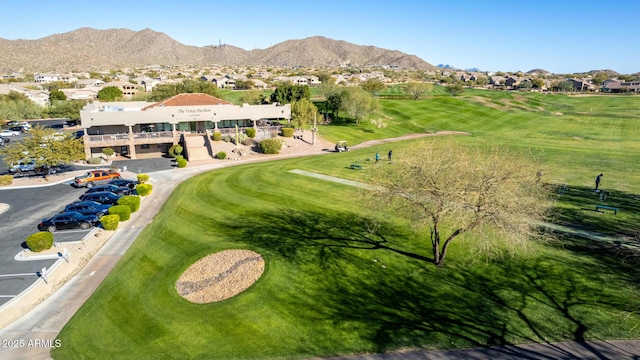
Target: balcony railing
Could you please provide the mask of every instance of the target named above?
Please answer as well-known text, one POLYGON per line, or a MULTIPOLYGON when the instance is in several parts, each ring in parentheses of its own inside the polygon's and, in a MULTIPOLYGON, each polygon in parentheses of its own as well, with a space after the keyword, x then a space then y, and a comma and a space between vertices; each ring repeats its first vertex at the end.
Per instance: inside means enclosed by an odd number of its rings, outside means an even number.
POLYGON ((164 131, 162 132, 155 132, 135 133, 133 135, 134 139, 147 139, 166 138, 172 138, 174 134, 170 131, 164 131))
MULTIPOLYGON (((124 141, 129 141, 129 133, 120 133, 118 134, 91 135, 90 134, 89 139, 90 142, 124 141)), ((137 133, 133 133, 134 141, 140 139, 172 139, 173 135, 172 131, 163 131, 161 132, 153 132, 137 133)))
POLYGON ((94 135, 90 135, 89 137, 89 141, 92 142, 103 142, 107 141, 124 140, 128 140, 128 134, 124 133, 126 134, 114 134, 94 135))

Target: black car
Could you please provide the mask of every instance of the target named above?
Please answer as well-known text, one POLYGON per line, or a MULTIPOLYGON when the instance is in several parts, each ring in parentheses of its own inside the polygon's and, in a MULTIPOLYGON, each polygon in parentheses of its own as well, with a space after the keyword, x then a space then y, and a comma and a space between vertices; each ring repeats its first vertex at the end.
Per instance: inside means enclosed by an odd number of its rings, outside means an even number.
POLYGON ((61 229, 73 229, 78 228, 83 229, 87 229, 97 224, 99 220, 97 216, 93 215, 86 215, 76 212, 68 212, 55 215, 51 218, 45 219, 37 226, 40 231, 45 231, 54 232, 61 229))
POLYGON ((115 205, 121 196, 118 195, 111 192, 95 192, 91 193, 85 194, 80 197, 80 201, 93 201, 98 202, 102 204, 106 204, 115 205))
POLYGON ((134 190, 139 183, 137 180, 123 179, 115 179, 108 182, 108 184, 114 185, 120 187, 125 187, 131 189, 129 190, 134 190))
POLYGON ((84 215, 94 215, 99 218, 106 214, 111 206, 110 204, 103 204, 98 202, 92 201, 81 201, 68 204, 62 212, 76 212, 80 213, 84 215))
POLYGON ((97 185, 92 187, 88 189, 85 193, 86 194, 97 192, 111 192, 120 196, 128 195, 131 193, 131 189, 127 187, 121 187, 111 184, 106 184, 104 185, 97 185))

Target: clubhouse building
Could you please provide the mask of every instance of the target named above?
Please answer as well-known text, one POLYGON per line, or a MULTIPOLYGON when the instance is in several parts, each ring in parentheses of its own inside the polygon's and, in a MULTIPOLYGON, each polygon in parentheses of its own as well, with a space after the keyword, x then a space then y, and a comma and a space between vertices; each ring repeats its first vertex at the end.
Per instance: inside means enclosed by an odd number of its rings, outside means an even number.
POLYGON ((175 144, 181 144, 184 148, 183 154, 190 160, 213 158, 214 151, 211 139, 212 133, 218 131, 224 134, 231 134, 237 127, 241 129, 249 127, 256 128, 257 133, 279 131, 277 120, 291 119, 291 109, 289 104, 250 105, 245 103, 241 106, 201 93, 184 93, 156 103, 144 102, 103 102, 95 101, 87 105, 80 111, 81 125, 84 130, 83 140, 86 158, 101 156, 103 148, 112 148, 117 155, 134 159, 142 157, 157 157, 167 153, 168 149, 175 144))

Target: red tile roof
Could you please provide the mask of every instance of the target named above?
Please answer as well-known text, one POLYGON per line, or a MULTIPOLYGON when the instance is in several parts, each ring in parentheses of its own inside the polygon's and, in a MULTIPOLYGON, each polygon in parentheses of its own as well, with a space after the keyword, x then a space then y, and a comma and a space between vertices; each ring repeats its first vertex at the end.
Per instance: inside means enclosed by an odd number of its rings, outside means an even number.
POLYGON ((191 106, 214 105, 232 105, 232 103, 203 93, 183 93, 174 96, 170 98, 145 107, 142 109, 143 111, 150 108, 161 106, 191 106))

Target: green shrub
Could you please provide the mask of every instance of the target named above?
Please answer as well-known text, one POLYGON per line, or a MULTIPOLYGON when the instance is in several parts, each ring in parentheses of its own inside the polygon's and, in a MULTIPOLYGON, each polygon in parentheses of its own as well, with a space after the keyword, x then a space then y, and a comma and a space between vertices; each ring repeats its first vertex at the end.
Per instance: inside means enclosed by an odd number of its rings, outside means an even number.
POLYGON ((87 159, 87 163, 93 165, 98 165, 102 163, 102 158, 98 157, 94 157, 87 159))
POLYGON ((250 138, 255 138, 256 134, 256 129, 254 128, 246 128, 245 131, 246 135, 250 138))
POLYGON ((168 151, 169 156, 174 157, 175 157, 182 154, 183 148, 181 145, 177 144, 175 144, 170 147, 168 151))
POLYGON ((294 131, 296 129, 292 128, 284 128, 283 126, 282 131, 282 136, 285 137, 293 137, 294 131))
POLYGON ((137 192, 139 196, 145 196, 149 195, 152 191, 152 184, 138 184, 136 188, 136 192, 137 192))
POLYGON ((183 158, 176 160, 178 168, 182 168, 186 167, 188 163, 186 159, 183 158))
POLYGON ((183 159, 185 158, 181 155, 177 155, 175 158, 176 162, 177 162, 182 159, 183 159))
POLYGON ((110 215, 118 215, 119 217, 119 221, 126 221, 130 219, 131 209, 128 205, 115 205, 110 207, 108 211, 110 215))
POLYGON ((216 154, 216 156, 217 158, 223 160, 221 159, 225 159, 227 156, 226 152, 222 151, 221 151, 216 154))
POLYGON ((146 183, 149 179, 150 176, 147 174, 137 174, 137 179, 140 184, 142 184, 146 183))
POLYGON ((212 140, 215 141, 220 141, 222 138, 222 134, 219 132, 214 132, 212 136, 212 140))
POLYGON ((115 214, 109 214, 111 215, 106 215, 100 218, 100 223, 101 221, 102 227, 106 230, 111 230, 109 231, 116 230, 117 228, 120 220, 119 215, 115 214))
POLYGON ((229 135, 225 135, 222 137, 222 141, 227 142, 231 142, 231 137, 229 135))
POLYGON ((111 148, 107 147, 102 149, 102 153, 108 157, 108 158, 114 155, 115 153, 115 151, 111 148))
POLYGON ((277 154, 280 152, 282 145, 281 141, 278 139, 273 138, 271 139, 266 139, 261 141, 260 144, 260 148, 263 154, 277 154))
POLYGON ((140 203, 141 201, 139 196, 131 195, 128 195, 121 197, 117 202, 118 205, 125 205, 130 207, 131 213, 134 213, 138 211, 140 207, 140 203))
POLYGON ((46 231, 41 231, 28 236, 26 239, 26 243, 30 250, 34 252, 38 252, 50 249, 53 245, 53 237, 54 239, 53 233, 46 231))
POLYGON ((2 186, 11 185, 13 182, 13 176, 11 175, 0 175, 0 186, 2 186))

